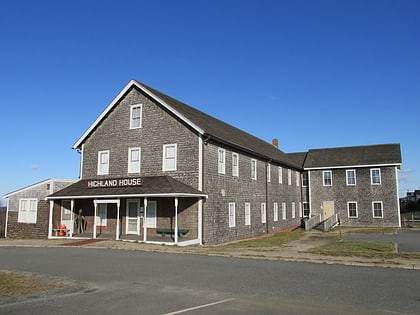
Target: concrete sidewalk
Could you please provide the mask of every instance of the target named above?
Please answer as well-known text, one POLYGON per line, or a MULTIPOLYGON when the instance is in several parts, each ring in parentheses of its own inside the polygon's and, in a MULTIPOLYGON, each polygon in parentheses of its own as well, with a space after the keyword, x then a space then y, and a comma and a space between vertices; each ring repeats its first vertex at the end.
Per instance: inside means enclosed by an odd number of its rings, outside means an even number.
MULTIPOLYGON (((184 247, 165 245, 157 245, 123 241, 104 240, 99 242, 77 243, 79 240, 64 239, 46 240, 34 240, 0 239, 0 246, 13 247, 66 247, 70 245, 85 248, 102 248, 124 250, 134 250, 183 254, 217 256, 254 259, 278 260, 330 264, 339 264, 355 266, 367 266, 389 268, 414 269, 420 270, 420 260, 416 259, 392 258, 375 258, 355 257, 339 256, 341 257, 312 254, 307 251, 322 245, 335 242, 340 235, 338 231, 327 233, 313 230, 305 232, 304 236, 298 240, 286 244, 282 246, 267 248, 230 248, 223 246, 190 246, 184 247)), ((347 232, 343 232, 343 238, 347 232)))

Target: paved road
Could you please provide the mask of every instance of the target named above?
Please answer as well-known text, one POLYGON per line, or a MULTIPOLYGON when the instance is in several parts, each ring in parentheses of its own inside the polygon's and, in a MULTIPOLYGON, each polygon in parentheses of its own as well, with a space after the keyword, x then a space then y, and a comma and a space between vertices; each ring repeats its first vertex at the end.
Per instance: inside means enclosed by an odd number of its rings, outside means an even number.
POLYGON ((85 282, 91 289, 71 294, 30 300, 23 303, 0 306, 0 314, 178 314, 182 313, 197 314, 380 314, 420 314, 420 272, 413 270, 386 269, 272 261, 143 252, 78 248, 0 248, 0 269, 24 271, 85 282))
POLYGON ((349 240, 367 240, 374 241, 393 242, 398 243, 399 252, 420 252, 420 230, 410 230, 404 229, 406 230, 401 230, 396 234, 383 234, 385 235, 377 234, 361 234, 357 233, 349 234, 347 238, 349 240))

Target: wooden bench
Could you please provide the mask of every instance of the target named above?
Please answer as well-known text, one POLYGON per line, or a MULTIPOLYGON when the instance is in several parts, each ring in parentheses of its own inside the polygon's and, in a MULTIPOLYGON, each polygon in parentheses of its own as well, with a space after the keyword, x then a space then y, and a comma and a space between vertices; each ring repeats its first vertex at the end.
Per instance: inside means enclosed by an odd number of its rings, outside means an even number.
MULTIPOLYGON (((156 233, 161 234, 163 238, 164 237, 167 235, 174 235, 175 233, 175 229, 165 228, 158 228, 156 231, 156 233)), ((179 237, 183 237, 190 231, 187 229, 178 229, 178 235, 179 237)))

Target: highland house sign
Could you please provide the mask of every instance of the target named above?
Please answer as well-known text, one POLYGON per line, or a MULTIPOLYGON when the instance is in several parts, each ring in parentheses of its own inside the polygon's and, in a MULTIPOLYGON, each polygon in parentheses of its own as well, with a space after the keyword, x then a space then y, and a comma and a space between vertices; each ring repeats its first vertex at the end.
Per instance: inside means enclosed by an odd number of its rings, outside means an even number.
POLYGON ((141 186, 142 182, 141 178, 117 178, 117 179, 95 180, 91 180, 87 181, 87 188, 100 188, 119 187, 126 187, 141 186))

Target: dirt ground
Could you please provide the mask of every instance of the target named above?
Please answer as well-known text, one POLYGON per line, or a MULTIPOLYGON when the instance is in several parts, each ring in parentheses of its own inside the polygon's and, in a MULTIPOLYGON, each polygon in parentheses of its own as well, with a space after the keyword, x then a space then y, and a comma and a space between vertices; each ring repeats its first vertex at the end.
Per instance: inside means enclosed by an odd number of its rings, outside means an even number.
POLYGON ((198 255, 219 256, 241 258, 304 262, 332 264, 338 264, 358 266, 371 266, 389 268, 420 269, 420 260, 399 258, 375 258, 353 257, 340 257, 319 255, 307 252, 309 250, 336 240, 339 236, 339 231, 325 233, 314 230, 305 232, 304 236, 297 241, 293 241, 282 246, 258 248, 231 248, 224 246, 185 246, 161 245, 147 244, 135 242, 107 240, 81 245, 72 245, 78 240, 65 239, 43 240, 9 239, 0 239, 0 246, 13 247, 66 247, 70 245, 87 248, 104 248, 120 250, 135 250, 157 252, 198 255))

